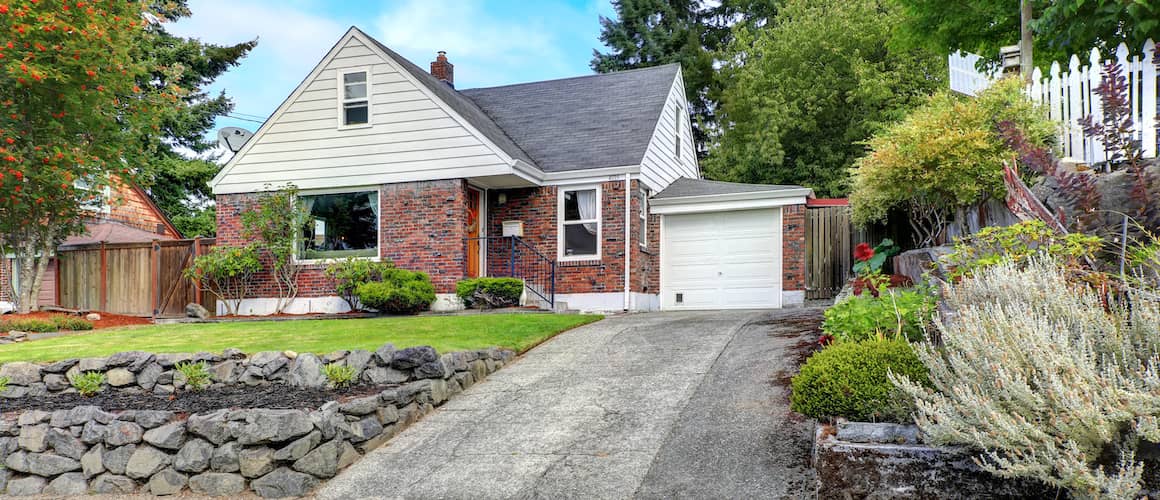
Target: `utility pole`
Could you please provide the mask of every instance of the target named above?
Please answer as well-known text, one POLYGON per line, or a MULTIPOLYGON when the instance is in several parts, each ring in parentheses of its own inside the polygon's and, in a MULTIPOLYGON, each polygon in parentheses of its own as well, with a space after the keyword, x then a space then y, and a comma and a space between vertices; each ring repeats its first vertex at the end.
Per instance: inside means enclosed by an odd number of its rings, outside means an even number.
POLYGON ((1030 81, 1034 68, 1033 64, 1032 43, 1032 32, 1030 26, 1032 19, 1032 6, 1029 0, 1021 0, 1020 4, 1021 10, 1021 17, 1020 28, 1021 34, 1020 47, 1020 71, 1025 81, 1030 81))

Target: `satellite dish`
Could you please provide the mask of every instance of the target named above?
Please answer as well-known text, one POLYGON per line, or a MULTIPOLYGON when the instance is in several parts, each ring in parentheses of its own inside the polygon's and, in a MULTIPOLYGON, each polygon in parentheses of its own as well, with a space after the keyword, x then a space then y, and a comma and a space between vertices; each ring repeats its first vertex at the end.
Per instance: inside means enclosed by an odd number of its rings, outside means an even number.
POLYGON ((247 130, 239 127, 225 127, 218 132, 219 140, 219 144, 228 149, 232 152, 237 153, 253 135, 253 132, 247 130))

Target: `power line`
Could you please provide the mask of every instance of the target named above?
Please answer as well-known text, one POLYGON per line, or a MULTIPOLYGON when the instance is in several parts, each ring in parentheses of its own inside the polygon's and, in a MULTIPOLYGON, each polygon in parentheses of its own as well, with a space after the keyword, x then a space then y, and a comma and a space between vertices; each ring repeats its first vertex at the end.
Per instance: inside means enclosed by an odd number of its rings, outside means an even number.
POLYGON ((243 117, 232 114, 227 114, 224 116, 231 118, 244 121, 256 123, 260 124, 264 123, 264 120, 261 120, 243 117))

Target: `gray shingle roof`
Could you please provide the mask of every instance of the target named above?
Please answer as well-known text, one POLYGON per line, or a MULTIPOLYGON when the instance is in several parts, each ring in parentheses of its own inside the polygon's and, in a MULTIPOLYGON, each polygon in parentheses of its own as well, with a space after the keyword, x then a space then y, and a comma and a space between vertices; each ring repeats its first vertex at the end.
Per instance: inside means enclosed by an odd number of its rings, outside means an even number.
POLYGON ((496 87, 462 90, 458 93, 471 99, 534 160, 535 165, 547 172, 640 165, 680 66, 676 64, 611 73, 496 87))
POLYGON ((528 154, 491 119, 480 107, 447 84, 437 79, 399 54, 372 37, 363 33, 364 36, 374 42, 376 46, 399 64, 409 73, 486 137, 510 156, 534 165, 535 163, 528 154))
POLYGON ((744 193, 788 191, 807 189, 801 186, 791 185, 747 184, 685 178, 683 177, 677 179, 663 190, 655 195, 653 199, 662 199, 744 193))

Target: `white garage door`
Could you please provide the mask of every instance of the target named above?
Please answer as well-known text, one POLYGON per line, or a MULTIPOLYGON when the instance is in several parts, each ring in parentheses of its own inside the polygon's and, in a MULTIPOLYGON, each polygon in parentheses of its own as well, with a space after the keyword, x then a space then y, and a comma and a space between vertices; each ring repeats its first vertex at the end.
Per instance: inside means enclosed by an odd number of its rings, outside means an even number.
POLYGON ((662 224, 661 303, 663 309, 781 308, 781 231, 780 208, 673 215, 664 215, 662 224))

